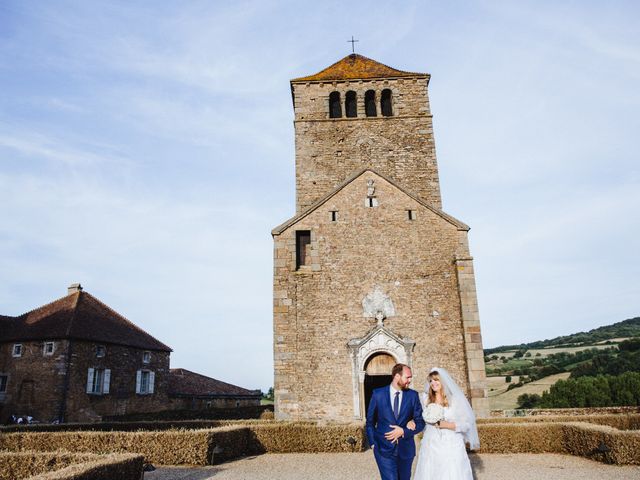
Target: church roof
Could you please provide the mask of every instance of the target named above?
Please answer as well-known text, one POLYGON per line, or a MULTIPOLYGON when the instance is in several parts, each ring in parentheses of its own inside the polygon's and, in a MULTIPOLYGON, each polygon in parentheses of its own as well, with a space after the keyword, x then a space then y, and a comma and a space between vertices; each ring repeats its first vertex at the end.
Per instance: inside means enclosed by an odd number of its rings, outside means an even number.
POLYGON ((348 185, 366 172, 371 172, 383 179, 414 200, 423 206, 453 225, 459 230, 470 230, 469 226, 462 222, 429 204, 420 198, 404 189, 391 179, 377 172, 368 166, 358 171, 344 182, 329 193, 317 201, 306 209, 272 230, 272 235, 278 235, 291 226, 310 214, 329 200, 348 185))
POLYGON ((209 377, 184 369, 170 369, 169 384, 169 394, 177 396, 204 396, 215 397, 260 396, 259 391, 252 391, 209 377))
POLYGON ((48 304, 16 317, 0 316, 0 342, 42 340, 67 339, 85 340, 94 342, 115 344, 150 350, 172 351, 170 347, 162 343, 90 294, 83 291, 77 291, 48 304))
POLYGON ((291 82, 303 82, 320 81, 343 80, 362 79, 385 78, 412 77, 420 76, 429 78, 429 74, 423 73, 407 72, 399 70, 393 68, 361 55, 355 53, 345 57, 332 65, 317 73, 312 75, 298 78, 291 80, 291 82))

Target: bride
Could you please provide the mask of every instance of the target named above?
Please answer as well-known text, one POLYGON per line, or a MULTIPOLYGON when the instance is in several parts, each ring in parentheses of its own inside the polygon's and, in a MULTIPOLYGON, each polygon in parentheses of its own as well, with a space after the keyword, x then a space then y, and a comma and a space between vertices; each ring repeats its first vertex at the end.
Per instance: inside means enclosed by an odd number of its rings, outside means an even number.
MULTIPOLYGON (((462 391, 445 369, 441 368, 433 368, 430 372, 428 378, 428 388, 425 394, 424 402, 423 417, 427 423, 420 446, 419 457, 414 477, 415 480, 472 480, 473 476, 469 459, 466 452, 465 442, 469 443, 471 450, 479 448, 479 440, 474 413, 468 401, 462 391)), ((411 429, 411 424, 406 426, 411 429)))

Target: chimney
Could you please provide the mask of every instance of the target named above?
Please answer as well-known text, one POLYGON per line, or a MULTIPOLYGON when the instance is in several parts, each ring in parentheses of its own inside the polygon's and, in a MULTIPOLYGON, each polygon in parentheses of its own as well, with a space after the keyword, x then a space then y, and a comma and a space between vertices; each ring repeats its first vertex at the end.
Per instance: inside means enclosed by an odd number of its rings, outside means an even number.
POLYGON ((81 292, 83 289, 80 283, 73 283, 75 284, 71 284, 68 288, 68 295, 70 295, 74 293, 81 292))

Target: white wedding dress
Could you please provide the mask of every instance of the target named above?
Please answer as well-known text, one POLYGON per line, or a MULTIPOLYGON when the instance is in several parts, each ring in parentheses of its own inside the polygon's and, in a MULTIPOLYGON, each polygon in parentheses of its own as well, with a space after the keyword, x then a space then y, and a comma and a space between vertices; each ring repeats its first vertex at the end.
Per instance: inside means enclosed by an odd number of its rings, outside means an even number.
MULTIPOLYGON (((427 423, 424 431, 419 450, 419 456, 413 480, 473 480, 471 465, 466 451, 464 434, 473 426, 463 418, 455 418, 454 410, 448 407, 444 407, 444 419, 448 422, 453 422, 456 426, 456 431, 448 429, 439 429, 427 423)), ((426 407, 422 412, 425 417, 426 407)))

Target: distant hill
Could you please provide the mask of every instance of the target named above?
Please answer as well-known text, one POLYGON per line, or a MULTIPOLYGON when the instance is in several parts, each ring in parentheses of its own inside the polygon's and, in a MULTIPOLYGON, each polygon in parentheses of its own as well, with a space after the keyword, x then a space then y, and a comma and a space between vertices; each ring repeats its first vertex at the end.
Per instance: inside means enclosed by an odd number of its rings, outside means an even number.
POLYGON ((559 347, 570 346, 591 345, 611 339, 618 338, 640 336, 640 317, 636 317, 606 326, 596 328, 586 332, 581 332, 555 338, 516 345, 506 345, 484 350, 486 355, 512 350, 537 349, 548 347, 559 347))

